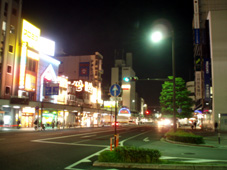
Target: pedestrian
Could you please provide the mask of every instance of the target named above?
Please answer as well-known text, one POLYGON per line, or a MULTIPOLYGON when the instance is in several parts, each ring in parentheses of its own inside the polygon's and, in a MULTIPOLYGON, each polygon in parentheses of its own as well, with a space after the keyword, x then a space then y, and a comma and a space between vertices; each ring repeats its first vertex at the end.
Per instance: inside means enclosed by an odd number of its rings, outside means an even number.
POLYGON ((17 128, 19 129, 21 125, 19 124, 21 124, 20 119, 18 119, 17 124, 17 128))
POLYGON ((52 129, 54 129, 55 124, 55 120, 53 120, 52 123, 52 129))
POLYGON ((34 126, 35 125, 34 127, 36 131, 38 127, 38 121, 37 118, 34 122, 34 126))
POLYGON ((216 121, 214 126, 215 128, 215 132, 219 131, 218 130, 218 123, 216 121))
POLYGON ((192 120, 191 125, 191 129, 194 129, 194 122, 192 120))
POLYGON ((194 124, 195 129, 196 129, 197 121, 196 123, 196 119, 193 124, 194 124))

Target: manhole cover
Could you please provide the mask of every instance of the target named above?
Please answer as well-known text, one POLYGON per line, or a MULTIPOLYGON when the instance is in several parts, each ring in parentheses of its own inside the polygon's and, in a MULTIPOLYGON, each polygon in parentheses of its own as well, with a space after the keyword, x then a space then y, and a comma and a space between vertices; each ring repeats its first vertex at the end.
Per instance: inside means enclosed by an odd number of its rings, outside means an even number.
POLYGON ((196 153, 183 153, 183 155, 194 155, 196 153))

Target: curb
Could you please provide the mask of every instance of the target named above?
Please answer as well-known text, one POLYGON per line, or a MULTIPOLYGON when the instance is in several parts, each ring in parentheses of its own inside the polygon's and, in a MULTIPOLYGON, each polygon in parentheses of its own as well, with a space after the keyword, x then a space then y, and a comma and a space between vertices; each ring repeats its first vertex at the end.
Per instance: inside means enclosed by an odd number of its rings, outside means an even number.
POLYGON ((175 141, 170 140, 166 138, 162 138, 161 141, 163 141, 163 140, 170 143, 176 144, 187 145, 192 146, 205 147, 214 148, 218 148, 216 147, 211 145, 197 144, 186 143, 175 141))
POLYGON ((227 165, 206 165, 188 164, 150 164, 132 163, 121 163, 105 162, 101 162, 95 161, 93 164, 93 166, 100 167, 105 167, 122 168, 131 168, 148 169, 161 169, 178 170, 192 170, 190 169, 197 170, 208 170, 206 169, 213 170, 225 170, 227 169, 227 165))

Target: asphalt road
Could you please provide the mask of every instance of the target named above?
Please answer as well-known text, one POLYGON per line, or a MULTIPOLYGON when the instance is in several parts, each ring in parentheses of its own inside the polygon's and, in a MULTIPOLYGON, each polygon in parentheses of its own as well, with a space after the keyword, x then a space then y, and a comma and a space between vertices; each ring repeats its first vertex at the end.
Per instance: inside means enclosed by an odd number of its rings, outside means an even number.
MULTIPOLYGON (((97 155, 102 151, 110 147, 110 138, 114 136, 114 127, 100 127, 98 128, 81 128, 73 129, 48 131, 10 132, 0 132, 0 169, 3 170, 65 170, 63 169, 73 170, 92 169, 90 170, 105 169, 109 168, 92 167, 92 163, 97 159, 97 155)), ((168 143, 160 140, 165 132, 149 125, 150 126, 144 125, 140 126, 129 126, 119 127, 117 130, 120 136, 120 145, 144 147, 149 148, 159 149, 162 153, 164 159, 168 159, 171 158, 175 160, 187 160, 201 162, 205 160, 220 162, 224 162, 227 155, 226 149, 185 146, 168 143)))

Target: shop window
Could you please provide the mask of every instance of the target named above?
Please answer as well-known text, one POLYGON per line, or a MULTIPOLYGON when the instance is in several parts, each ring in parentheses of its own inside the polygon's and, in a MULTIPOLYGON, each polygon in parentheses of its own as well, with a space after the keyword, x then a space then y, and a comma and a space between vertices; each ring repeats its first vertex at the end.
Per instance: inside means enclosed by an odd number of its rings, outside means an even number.
POLYGON ((30 58, 27 58, 26 66, 27 70, 34 72, 36 71, 36 61, 30 58))
POLYGON ((10 27, 10 33, 13 34, 15 33, 15 28, 12 24, 10 27))
POLYGON ((5 3, 4 12, 4 16, 7 16, 8 8, 8 3, 5 3))
POLYGON ((10 93, 10 87, 6 87, 5 90, 5 94, 9 95, 10 93))
POLYGON ((12 53, 13 53, 13 46, 11 45, 9 45, 9 52, 12 53))
POLYGON ((12 73, 12 66, 8 65, 7 68, 7 73, 12 73))
POLYGON ((2 24, 2 30, 5 31, 6 31, 6 21, 3 21, 2 24))

